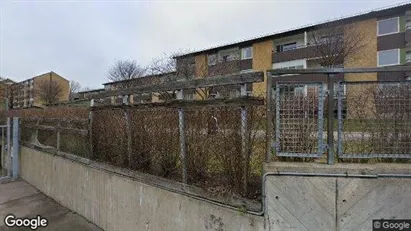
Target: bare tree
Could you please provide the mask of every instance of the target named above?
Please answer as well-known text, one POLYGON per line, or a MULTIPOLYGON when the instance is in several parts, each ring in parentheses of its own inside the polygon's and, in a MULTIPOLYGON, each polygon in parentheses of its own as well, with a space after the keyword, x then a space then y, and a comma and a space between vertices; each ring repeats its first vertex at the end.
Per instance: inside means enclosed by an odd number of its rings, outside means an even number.
POLYGON ((129 80, 145 76, 147 73, 147 68, 140 65, 135 61, 133 60, 122 60, 118 61, 109 69, 108 74, 108 79, 113 82, 118 81, 125 81, 120 84, 118 84, 119 87, 124 88, 133 87, 128 85, 130 85, 130 81, 126 81, 129 80))
MULTIPOLYGON (((182 58, 181 55, 190 53, 186 51, 180 51, 171 54, 171 55, 164 54, 163 57, 153 60, 149 66, 149 73, 152 75, 163 75, 158 79, 158 83, 163 82, 172 82, 181 80, 185 80, 197 78, 204 78, 210 76, 229 74, 239 71, 239 63, 235 61, 228 61, 224 60, 219 62, 216 59, 214 64, 209 65, 208 60, 204 62, 196 62, 195 57, 188 55, 182 58)), ((193 89, 192 91, 188 91, 188 94, 196 94, 202 100, 213 98, 216 92, 228 92, 233 89, 229 87, 219 87, 218 89, 215 87, 207 87, 203 88, 193 89)), ((160 96, 165 100, 175 99, 177 91, 172 91, 168 92, 159 92, 160 96)), ((213 55, 217 58, 217 54, 213 55)), ((226 94, 222 96, 229 96, 226 94)))
POLYGON ((356 27, 352 24, 343 24, 339 22, 330 22, 321 27, 314 31, 310 32, 309 37, 310 41, 308 42, 315 47, 315 55, 319 58, 319 62, 321 66, 330 68, 335 67, 339 67, 343 62, 352 58, 356 53, 360 52, 365 47, 367 42, 366 40, 365 33, 356 27))
POLYGON ((76 94, 76 93, 80 91, 81 87, 80 83, 75 81, 71 81, 70 83, 70 87, 69 100, 73 100, 76 94))
MULTIPOLYGON (((148 70, 149 75, 153 76, 154 75, 158 76, 157 78, 153 78, 152 84, 159 84, 167 82, 172 82, 176 81, 180 78, 184 79, 186 77, 183 75, 178 75, 176 71, 176 61, 173 57, 179 54, 178 52, 170 55, 169 54, 165 54, 161 57, 153 59, 149 65, 148 70)), ((158 92, 161 99, 166 100, 170 100, 175 99, 177 94, 177 90, 173 90, 175 91, 170 91, 158 92)))
POLYGON ((60 84, 56 81, 52 80, 44 80, 40 82, 39 82, 36 88, 35 93, 41 101, 47 105, 53 104, 58 102, 63 94, 64 90, 60 84))

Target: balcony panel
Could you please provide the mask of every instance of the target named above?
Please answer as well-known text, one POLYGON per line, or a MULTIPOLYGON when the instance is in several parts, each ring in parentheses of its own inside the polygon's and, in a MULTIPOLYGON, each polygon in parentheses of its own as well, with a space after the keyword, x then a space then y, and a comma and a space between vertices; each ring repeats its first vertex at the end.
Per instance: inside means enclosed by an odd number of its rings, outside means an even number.
POLYGON ((244 60, 240 60, 239 66, 240 70, 245 70, 252 69, 252 59, 246 59, 244 60))
POLYGON ((406 47, 411 47, 411 28, 405 31, 405 37, 406 47))
POLYGON ((214 65, 208 66, 208 74, 209 76, 222 75, 229 74, 233 73, 238 72, 241 70, 240 67, 241 60, 233 60, 231 61, 218 62, 214 65))
MULTIPOLYGON (((297 82, 327 82, 328 80, 328 76, 325 74, 302 74, 298 75, 291 75, 275 77, 273 79, 273 84, 274 86, 276 82, 290 82, 288 81, 297 82)), ((338 74, 334 75, 334 80, 336 81, 340 81, 344 80, 344 74, 340 73, 342 74, 338 74)))
POLYGON ((403 32, 401 33, 397 33, 383 36, 379 36, 377 40, 377 49, 378 51, 395 49, 400 48, 404 48, 406 44, 406 38, 404 33, 403 32))
POLYGON ((273 53, 272 57, 273 63, 276 63, 289 61, 301 59, 310 58, 314 58, 316 57, 318 52, 317 51, 318 48, 315 46, 306 46, 308 47, 303 47, 292 50, 281 52, 279 52, 273 53))

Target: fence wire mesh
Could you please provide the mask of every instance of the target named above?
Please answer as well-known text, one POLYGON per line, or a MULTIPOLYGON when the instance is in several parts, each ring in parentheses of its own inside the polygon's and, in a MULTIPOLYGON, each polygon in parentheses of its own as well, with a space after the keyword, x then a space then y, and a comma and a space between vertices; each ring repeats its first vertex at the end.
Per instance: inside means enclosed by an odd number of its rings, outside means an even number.
POLYGON ((265 151, 265 106, 197 106, 195 107, 186 107, 181 109, 164 107, 141 107, 105 108, 94 110, 92 131, 93 137, 93 159, 119 166, 183 182, 184 166, 188 183, 205 189, 212 194, 225 195, 238 195, 256 198, 261 190, 260 186, 262 165, 265 151), (182 110, 183 120, 179 117, 179 110, 182 110), (180 134, 180 125, 183 129, 183 135, 180 134))
POLYGON ((89 156, 90 145, 88 135, 87 127, 88 122, 84 119, 74 119, 70 120, 59 118, 24 118, 20 120, 21 132, 20 136, 23 143, 29 143, 39 145, 45 148, 52 148, 63 152, 77 155, 83 157, 88 158, 89 156))
POLYGON ((339 82, 338 107, 338 153, 340 158, 411 158, 411 82, 339 82))
POLYGON ((322 155, 323 149, 323 122, 324 92, 322 83, 277 83, 274 92, 275 106, 274 111, 275 123, 275 144, 277 156, 292 157, 318 157, 322 155))

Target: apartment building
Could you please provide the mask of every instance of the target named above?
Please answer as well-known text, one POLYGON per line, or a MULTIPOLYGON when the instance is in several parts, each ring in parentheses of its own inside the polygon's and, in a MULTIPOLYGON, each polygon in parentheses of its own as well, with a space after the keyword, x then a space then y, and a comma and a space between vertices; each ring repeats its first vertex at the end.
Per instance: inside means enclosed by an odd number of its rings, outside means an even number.
MULTIPOLYGON (((59 90, 58 97, 58 101, 69 101, 69 81, 61 76, 54 72, 48 72, 17 83, 12 84, 10 87, 10 94, 8 95, 9 99, 12 103, 12 107, 15 108, 40 107, 44 105, 43 101, 39 95, 39 92, 42 85, 44 86, 45 83, 48 83, 51 88, 57 83, 59 90)), ((49 89, 52 93, 56 89, 49 89)))
MULTIPOLYGON (((285 31, 265 36, 194 52, 175 57, 178 70, 187 70, 199 77, 222 74, 237 73, 252 71, 265 71, 270 69, 285 68, 291 69, 302 68, 319 68, 323 66, 316 50, 321 44, 315 43, 311 40, 313 33, 320 34, 324 27, 333 23, 337 25, 348 25, 356 30, 347 30, 337 36, 341 36, 346 40, 347 36, 355 36, 356 31, 362 34, 362 38, 365 43, 360 52, 354 54, 349 58, 342 58, 335 66, 347 68, 392 66, 399 65, 411 65, 411 4, 408 3, 347 17, 285 31)), ((409 73, 393 73, 391 74, 362 74, 339 76, 347 80, 400 80, 411 79, 409 73)), ((265 80, 264 83, 255 83, 250 90, 255 95, 265 95, 265 80)), ((309 80, 321 78, 320 76, 302 75, 298 79, 309 80)))
POLYGON ((14 81, 8 78, 6 78, 0 77, 0 97, 1 95, 0 102, 0 110, 5 110, 8 105, 7 97, 8 93, 9 90, 11 85, 15 83, 14 81))
MULTIPOLYGON (((103 82, 104 90, 116 90, 125 88, 129 88, 142 86, 146 86, 164 83, 164 82, 177 81, 179 77, 184 77, 181 75, 177 75, 176 72, 167 72, 169 73, 155 74, 149 75, 137 78, 130 79, 104 83, 103 82)), ((176 95, 172 92, 165 93, 160 93, 152 94, 154 93, 140 94, 135 94, 130 96, 130 102, 134 103, 155 102, 161 101, 164 97, 168 97, 174 99, 176 95)), ((122 103, 122 97, 120 96, 118 97, 111 97, 110 99, 111 103, 122 103)))
POLYGON ((104 92, 106 90, 103 88, 100 89, 94 89, 90 90, 82 91, 76 93, 75 92, 72 100, 81 100, 92 99, 93 97, 94 96, 99 94, 100 93, 104 92))

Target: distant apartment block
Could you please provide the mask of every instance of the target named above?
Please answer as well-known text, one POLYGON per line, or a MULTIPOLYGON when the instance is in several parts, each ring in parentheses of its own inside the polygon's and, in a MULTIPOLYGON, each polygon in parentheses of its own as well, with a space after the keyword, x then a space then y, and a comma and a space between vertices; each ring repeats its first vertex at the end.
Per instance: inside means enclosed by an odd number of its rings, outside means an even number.
POLYGON ((0 110, 4 110, 10 105, 6 105, 9 103, 7 99, 8 91, 10 90, 10 86, 15 83, 14 81, 8 78, 4 78, 0 77, 0 97, 1 95, 0 104, 0 110))
MULTIPOLYGON (((175 72, 170 72, 168 73, 157 74, 131 79, 104 83, 104 90, 108 91, 109 90, 117 90, 119 89, 153 85, 159 84, 167 82, 177 81, 181 78, 185 77, 175 72)), ((164 98, 172 99, 176 98, 175 92, 166 92, 162 93, 158 93, 136 94, 130 96, 130 102, 135 103, 157 102, 166 99, 164 98)), ((111 103, 122 103, 122 97, 120 96, 118 97, 111 97, 111 103)), ((186 99, 192 98, 194 94, 190 94, 192 95, 186 97, 186 99)))
POLYGON ((69 81, 61 76, 54 72, 50 72, 48 73, 42 74, 34 77, 11 85, 10 88, 9 100, 12 102, 12 107, 15 108, 40 107, 44 106, 45 102, 39 96, 40 87, 42 84, 49 83, 51 88, 53 85, 50 83, 54 83, 58 84, 61 91, 58 96, 58 101, 69 101, 69 81))
MULTIPOLYGON (((318 44, 314 45, 310 39, 312 34, 319 31, 323 26, 333 23, 344 25, 349 25, 364 34, 365 44, 361 51, 349 59, 341 59, 336 67, 352 68, 393 66, 402 65, 411 65, 411 4, 408 3, 340 19, 303 27, 252 39, 185 54, 180 56, 176 56, 177 72, 192 73, 199 77, 254 71, 264 71, 281 68, 293 69, 300 68, 322 68, 318 55, 314 50, 318 44)), ((345 80, 384 80, 393 81, 410 79, 410 73, 401 73, 381 74, 369 74, 345 76, 345 80)), ((256 95, 265 95, 265 83, 255 83, 250 90, 256 95)), ((312 80, 316 76, 302 75, 297 79, 306 80, 312 80)), ((348 31, 339 36, 351 36, 348 31)))
POLYGON ((102 88, 100 89, 94 89, 90 90, 82 91, 75 93, 73 99, 71 100, 80 100, 93 99, 93 95, 94 96, 100 93, 105 91, 106 90, 102 88))

